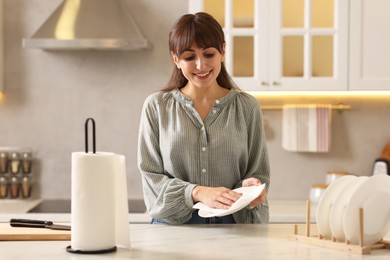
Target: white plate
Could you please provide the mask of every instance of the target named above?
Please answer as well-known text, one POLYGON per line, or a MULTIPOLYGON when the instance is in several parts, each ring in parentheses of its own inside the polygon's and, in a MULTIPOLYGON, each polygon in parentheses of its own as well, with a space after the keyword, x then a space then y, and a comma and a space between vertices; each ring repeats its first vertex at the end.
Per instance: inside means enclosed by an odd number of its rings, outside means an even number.
POLYGON ((330 227, 329 218, 330 212, 334 202, 334 200, 338 198, 339 194, 344 188, 348 183, 357 178, 356 176, 352 175, 347 175, 342 177, 337 178, 324 192, 317 206, 316 215, 316 220, 318 231, 323 237, 327 239, 331 239, 332 235, 330 227))
POLYGON ((390 176, 386 175, 376 175, 371 177, 358 188, 351 197, 350 202, 345 210, 344 221, 344 232, 347 240, 348 240, 353 244, 359 244, 360 231, 359 222, 359 208, 363 208, 363 231, 364 244, 365 246, 373 244, 381 240, 390 229, 390 176))
POLYGON ((219 217, 231 214, 236 212, 247 206, 252 201, 260 195, 265 187, 265 184, 257 186, 242 187, 233 190, 243 195, 228 209, 218 209, 209 207, 201 202, 196 203, 192 208, 199 209, 198 215, 204 218, 213 217, 219 217))
POLYGON ((338 197, 334 201, 333 206, 330 211, 329 219, 330 229, 331 227, 332 236, 339 241, 344 241, 345 237, 343 223, 345 210, 348 204, 352 195, 357 188, 364 182, 370 178, 366 176, 360 176, 348 183, 340 193, 338 197))

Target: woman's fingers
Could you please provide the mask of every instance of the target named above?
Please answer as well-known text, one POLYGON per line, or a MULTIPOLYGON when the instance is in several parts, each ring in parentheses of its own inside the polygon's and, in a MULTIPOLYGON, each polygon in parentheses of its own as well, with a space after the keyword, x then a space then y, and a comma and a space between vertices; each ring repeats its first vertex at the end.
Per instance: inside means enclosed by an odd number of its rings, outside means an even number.
POLYGON ((225 209, 230 207, 232 205, 243 195, 241 194, 226 188, 220 187, 218 188, 213 188, 215 192, 214 195, 215 196, 212 203, 212 207, 217 208, 221 208, 225 209))
POLYGON ((259 179, 251 177, 252 178, 250 178, 243 180, 242 186, 245 187, 252 186, 256 186, 261 185, 261 181, 259 179))
POLYGON ((264 189, 262 193, 255 199, 250 203, 250 206, 255 207, 260 205, 265 201, 267 194, 266 190, 264 189))
POLYGON ((226 205, 230 206, 239 199, 242 195, 242 194, 235 192, 231 190, 226 190, 228 191, 223 192, 217 200, 222 203, 226 205))

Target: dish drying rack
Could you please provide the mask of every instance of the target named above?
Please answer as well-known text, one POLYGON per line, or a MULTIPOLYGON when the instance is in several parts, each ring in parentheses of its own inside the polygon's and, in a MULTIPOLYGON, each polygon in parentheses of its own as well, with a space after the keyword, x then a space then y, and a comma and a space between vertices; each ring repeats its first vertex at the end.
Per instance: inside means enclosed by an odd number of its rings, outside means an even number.
POLYGON ((363 222, 364 218, 364 213, 363 208, 359 208, 359 245, 352 244, 347 240, 344 242, 340 242, 333 238, 330 240, 325 238, 320 235, 316 236, 311 236, 310 231, 310 201, 306 201, 306 229, 305 235, 298 235, 298 225, 294 225, 294 234, 293 239, 298 242, 311 245, 343 251, 362 255, 371 254, 371 250, 382 249, 390 249, 390 241, 383 240, 383 239, 372 245, 364 246, 364 226, 363 222))

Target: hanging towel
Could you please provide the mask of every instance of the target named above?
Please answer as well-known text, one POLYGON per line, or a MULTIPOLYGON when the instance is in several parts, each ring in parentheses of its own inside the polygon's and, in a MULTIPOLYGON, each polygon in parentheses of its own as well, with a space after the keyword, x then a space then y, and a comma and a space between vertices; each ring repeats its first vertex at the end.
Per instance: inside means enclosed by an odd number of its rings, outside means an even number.
POLYGON ((327 152, 330 150, 331 138, 331 105, 327 104, 311 104, 307 105, 283 105, 283 121, 282 144, 283 148, 288 151, 305 152, 327 152))

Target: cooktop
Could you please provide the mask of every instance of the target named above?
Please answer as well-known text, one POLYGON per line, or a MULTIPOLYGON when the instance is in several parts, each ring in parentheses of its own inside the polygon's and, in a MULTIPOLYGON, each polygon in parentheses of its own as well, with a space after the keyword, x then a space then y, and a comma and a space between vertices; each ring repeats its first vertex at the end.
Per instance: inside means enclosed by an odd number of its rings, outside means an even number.
MULTIPOLYGON (((71 211, 71 200, 63 199, 50 199, 46 200, 43 200, 36 206, 27 212, 30 213, 70 213, 71 211)), ((143 213, 146 211, 146 207, 144 203, 143 199, 130 199, 128 201, 129 213, 143 213)))

